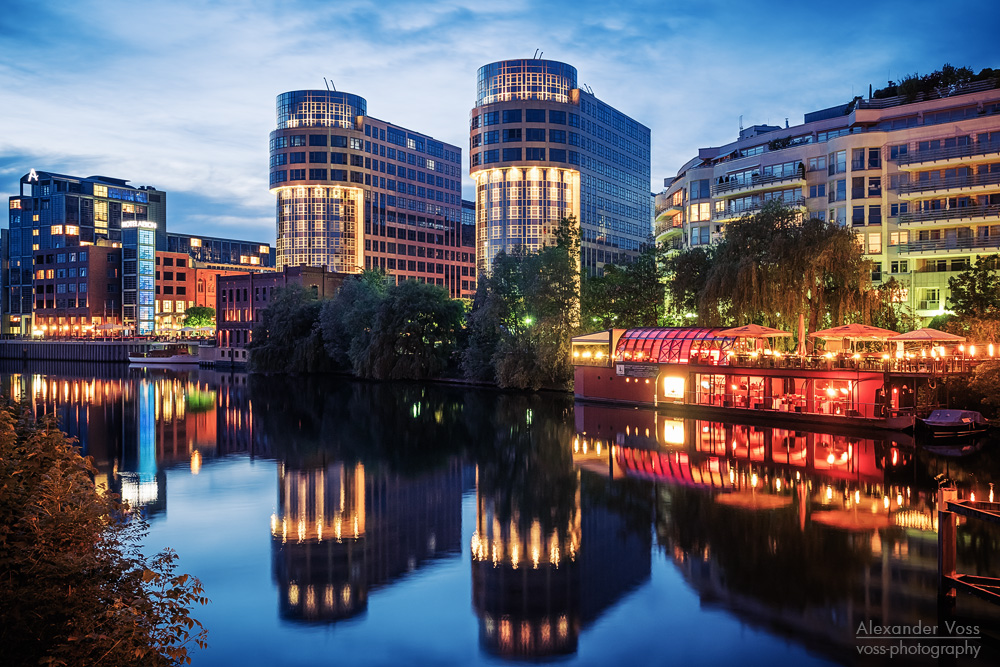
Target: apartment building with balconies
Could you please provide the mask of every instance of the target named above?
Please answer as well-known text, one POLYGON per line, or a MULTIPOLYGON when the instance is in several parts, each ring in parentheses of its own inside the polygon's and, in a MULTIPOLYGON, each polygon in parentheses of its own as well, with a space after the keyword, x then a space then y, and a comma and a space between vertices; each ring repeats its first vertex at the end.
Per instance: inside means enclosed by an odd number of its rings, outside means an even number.
POLYGON ((758 210, 767 200, 778 199, 806 215, 852 227, 875 268, 872 277, 877 284, 893 277, 901 284, 900 296, 920 317, 929 318, 944 312, 949 294, 947 281, 973 264, 977 255, 1000 252, 1000 91, 997 80, 986 80, 907 98, 856 99, 850 103, 806 114, 802 125, 779 127, 763 125, 741 130, 738 140, 722 146, 702 149, 671 178, 665 179, 665 190, 656 196, 655 237, 681 248, 721 240, 728 222, 758 210))

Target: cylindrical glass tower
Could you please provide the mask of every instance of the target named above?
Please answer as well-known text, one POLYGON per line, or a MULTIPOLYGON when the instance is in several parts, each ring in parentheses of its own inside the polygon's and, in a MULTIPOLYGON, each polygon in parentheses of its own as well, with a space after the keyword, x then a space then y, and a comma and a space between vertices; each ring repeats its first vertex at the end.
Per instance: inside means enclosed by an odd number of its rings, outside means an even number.
POLYGON ((533 252, 550 242, 561 218, 572 216, 580 222, 580 189, 579 152, 569 150, 570 127, 574 120, 579 126, 577 76, 576 68, 561 62, 533 59, 498 61, 481 67, 478 72, 476 105, 470 115, 470 173, 476 183, 477 259, 479 271, 489 271, 497 253, 521 247, 533 252))
POLYGON ((363 269, 364 183, 353 183, 348 165, 364 164, 364 125, 359 119, 367 114, 365 98, 348 93, 323 90, 303 90, 279 94, 276 101, 276 130, 270 134, 270 187, 276 198, 276 264, 279 269, 295 265, 324 266, 333 271, 348 273, 363 269))

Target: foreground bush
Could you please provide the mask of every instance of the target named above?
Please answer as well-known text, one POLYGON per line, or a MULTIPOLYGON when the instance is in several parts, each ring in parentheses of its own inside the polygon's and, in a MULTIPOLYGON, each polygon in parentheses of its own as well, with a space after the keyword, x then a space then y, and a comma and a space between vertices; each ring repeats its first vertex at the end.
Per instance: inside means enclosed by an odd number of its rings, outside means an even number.
POLYGON ((188 648, 192 643, 204 648, 207 632, 190 614, 191 605, 208 603, 198 579, 174 573, 177 555, 169 549, 149 559, 139 551, 147 526, 141 516, 120 503, 116 496, 98 493, 93 480, 95 470, 50 418, 36 423, 27 409, 6 403, 0 404, 0 643, 4 665, 173 665, 190 663, 188 648))

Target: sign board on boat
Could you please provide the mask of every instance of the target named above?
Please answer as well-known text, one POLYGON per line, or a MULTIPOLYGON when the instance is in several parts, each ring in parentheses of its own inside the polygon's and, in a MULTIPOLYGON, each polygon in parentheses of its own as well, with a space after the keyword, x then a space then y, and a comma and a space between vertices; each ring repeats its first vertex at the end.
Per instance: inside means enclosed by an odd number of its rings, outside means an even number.
POLYGON ((616 363, 616 374, 620 376, 642 378, 656 378, 659 372, 659 367, 655 364, 625 363, 616 363))

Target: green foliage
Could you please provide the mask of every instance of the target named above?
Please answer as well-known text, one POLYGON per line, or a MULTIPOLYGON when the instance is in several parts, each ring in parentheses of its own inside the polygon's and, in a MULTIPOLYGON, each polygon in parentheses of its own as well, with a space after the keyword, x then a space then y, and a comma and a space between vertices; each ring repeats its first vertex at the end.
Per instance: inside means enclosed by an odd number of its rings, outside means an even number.
POLYGON ((311 291, 299 285, 290 285, 274 290, 270 305, 262 312, 260 323, 254 327, 252 341, 248 347, 250 354, 248 362, 249 369, 256 372, 312 372, 330 370, 333 365, 324 347, 318 320, 321 304, 311 291))
POLYGON ((385 274, 376 270, 367 270, 359 275, 348 278, 333 299, 323 304, 320 316, 320 324, 325 348, 332 360, 342 368, 353 369, 356 361, 366 357, 374 328, 376 315, 380 305, 385 298, 388 288, 385 274))
POLYGON ((584 276, 581 287, 581 323, 584 330, 589 331, 613 328, 650 327, 659 325, 664 309, 664 297, 663 248, 650 247, 645 249, 635 261, 623 266, 605 264, 603 276, 584 276))
POLYGON ((200 327, 215 326, 215 320, 216 312, 214 308, 203 306, 194 306, 186 309, 183 325, 189 327, 200 327))
POLYGON ((170 549, 150 558, 143 555, 139 545, 146 531, 145 521, 110 495, 97 492, 92 476, 97 472, 50 419, 35 424, 27 410, 8 404, 0 405, 0 640, 4 664, 89 665, 174 665, 190 663, 188 648, 192 643, 204 648, 207 631, 189 613, 193 604, 207 604, 200 581, 185 574, 175 574, 177 555, 170 549))
POLYGON ((943 313, 932 318, 927 325, 928 327, 944 331, 949 324, 957 318, 953 314, 943 313))
POLYGON ((479 289, 469 317, 469 343, 463 354, 462 366, 467 378, 478 380, 493 379, 503 388, 537 389, 543 386, 566 386, 572 376, 570 357, 570 340, 579 323, 579 227, 573 218, 562 219, 555 233, 555 244, 545 246, 537 253, 527 252, 520 248, 496 256, 491 274, 479 278, 479 289))
POLYGON ((991 360, 981 362, 975 369, 968 388, 982 397, 982 404, 992 407, 994 416, 1000 406, 1000 361, 991 360))
POLYGON ((944 327, 944 331, 965 337, 969 343, 985 344, 1000 341, 1000 318, 992 317, 984 318, 966 317, 951 319, 944 327))
POLYGON ((1000 275, 998 271, 1000 260, 997 255, 978 256, 974 266, 947 281, 951 293, 947 304, 959 317, 980 318, 1000 318, 1000 275))
POLYGON ((906 102, 913 102, 921 94, 927 95, 939 89, 952 87, 997 77, 1000 73, 990 68, 984 68, 977 75, 968 67, 955 67, 946 63, 942 68, 927 75, 922 76, 916 73, 903 76, 899 82, 889 81, 886 87, 875 90, 872 96, 875 100, 899 96, 904 96, 906 102))
POLYGON ((399 285, 387 285, 385 274, 379 271, 366 271, 358 276, 347 279, 335 299, 324 304, 320 316, 320 326, 327 353, 339 366, 350 369, 357 377, 380 379, 425 379, 445 374, 463 332, 464 305, 461 301, 452 299, 443 288, 410 280, 399 285))
POLYGON ((352 357, 354 371, 358 376, 379 379, 425 379, 441 375, 446 368, 452 354, 456 348, 464 317, 463 303, 450 297, 442 287, 408 280, 399 285, 391 287, 374 312, 374 319, 367 345, 352 357))
POLYGON ((699 323, 709 326, 755 323, 782 328, 796 327, 799 314, 805 314, 810 330, 814 331, 832 322, 856 321, 869 322, 877 304, 870 292, 871 262, 866 259, 852 231, 817 219, 801 221, 797 213, 774 200, 765 204, 761 211, 729 223, 723 240, 711 249, 696 247, 681 252, 668 261, 670 304, 675 313, 697 312, 699 323))

